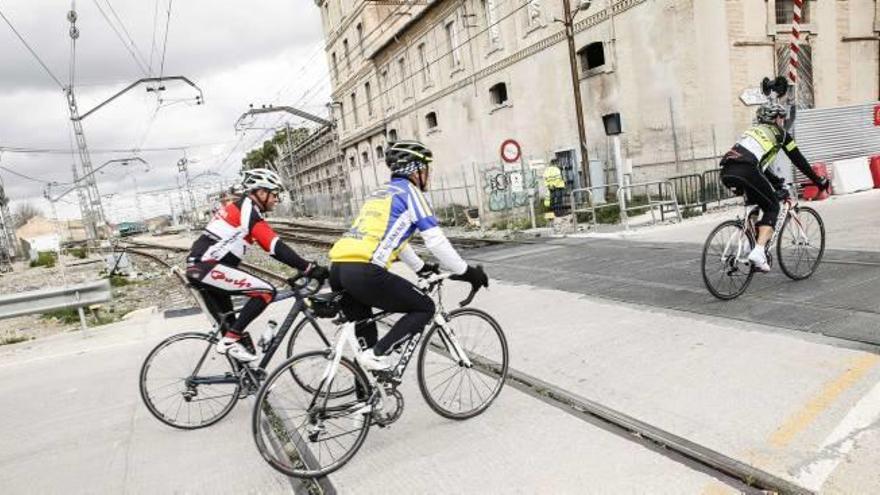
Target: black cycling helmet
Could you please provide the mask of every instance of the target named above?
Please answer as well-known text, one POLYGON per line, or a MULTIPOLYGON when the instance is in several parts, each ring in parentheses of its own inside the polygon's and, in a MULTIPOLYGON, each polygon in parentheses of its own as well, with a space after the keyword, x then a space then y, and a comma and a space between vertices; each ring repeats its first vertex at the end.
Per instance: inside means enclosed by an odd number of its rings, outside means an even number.
POLYGON ((433 155, 430 149, 420 142, 412 140, 402 140, 390 143, 386 151, 385 158, 386 164, 389 168, 393 176, 402 176, 407 177, 413 173, 428 167, 433 160, 433 155))
POLYGON ((763 124, 774 124, 778 117, 785 117, 787 114, 786 108, 777 103, 765 103, 758 108, 756 112, 756 122, 763 124))

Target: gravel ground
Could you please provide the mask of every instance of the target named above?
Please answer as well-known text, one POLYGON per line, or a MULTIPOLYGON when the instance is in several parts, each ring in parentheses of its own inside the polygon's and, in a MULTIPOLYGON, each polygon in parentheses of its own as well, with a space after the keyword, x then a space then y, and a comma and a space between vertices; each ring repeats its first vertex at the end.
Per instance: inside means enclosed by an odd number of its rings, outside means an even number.
MULTIPOLYGON (((124 315, 134 310, 154 306, 165 308, 178 304, 184 296, 181 290, 168 290, 177 284, 159 263, 133 257, 134 266, 139 274, 136 278, 125 279, 128 285, 113 287, 113 300, 100 306, 97 310, 97 316, 93 313, 88 315, 88 326, 95 326, 119 320, 124 315)), ((84 260, 63 255, 61 259, 53 268, 39 267, 31 268, 25 263, 17 263, 13 272, 0 275, 0 294, 6 294, 76 284, 101 279, 104 275, 105 265, 102 259, 94 256, 84 260)), ((32 339, 69 331, 79 330, 80 326, 78 320, 66 323, 57 319, 44 317, 38 314, 0 320, 0 345, 11 340, 32 339)))

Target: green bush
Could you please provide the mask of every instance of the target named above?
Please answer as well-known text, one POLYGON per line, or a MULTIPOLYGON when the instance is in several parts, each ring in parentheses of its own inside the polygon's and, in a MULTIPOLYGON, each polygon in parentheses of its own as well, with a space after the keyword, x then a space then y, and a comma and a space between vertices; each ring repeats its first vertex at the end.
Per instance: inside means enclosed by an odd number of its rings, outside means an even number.
POLYGON ((456 204, 453 204, 435 209, 435 215, 439 220, 442 226, 463 226, 468 225, 468 221, 466 211, 469 207, 464 205, 456 204))
POLYGON ((64 309, 54 310, 42 314, 41 317, 45 319, 55 319, 64 324, 70 324, 79 322, 79 315, 76 308, 66 308, 64 309))
POLYGON ((55 252, 46 251, 42 251, 38 253, 37 259, 30 262, 30 267, 36 267, 43 266, 47 268, 51 268, 55 265, 57 258, 55 252))
POLYGON ((5 345, 18 343, 26 341, 31 340, 31 338, 26 336, 11 336, 0 339, 0 345, 5 345))
POLYGON ((702 207, 690 207, 688 208, 684 208, 681 210, 682 218, 685 219, 700 216, 703 214, 702 207))
POLYGON ((111 287, 123 287, 131 284, 132 282, 126 277, 118 275, 114 275, 109 278, 111 287))
POLYGON ((71 248, 68 252, 70 255, 80 259, 85 259, 87 256, 87 249, 84 247, 78 247, 76 248, 71 248))

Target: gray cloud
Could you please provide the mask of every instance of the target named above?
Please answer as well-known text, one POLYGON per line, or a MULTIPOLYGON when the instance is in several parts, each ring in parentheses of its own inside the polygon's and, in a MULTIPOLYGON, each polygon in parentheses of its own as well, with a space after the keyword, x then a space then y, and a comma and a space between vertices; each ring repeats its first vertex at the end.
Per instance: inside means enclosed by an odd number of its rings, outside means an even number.
MULTIPOLYGON (((299 103, 318 113, 329 97, 318 9, 308 0, 283 1, 179 0, 173 2, 164 74, 188 76, 205 91, 206 105, 200 106, 176 98, 191 98, 196 94, 188 87, 170 83, 162 97, 166 100, 157 113, 155 95, 138 88, 83 121, 94 166, 125 153, 109 154, 100 150, 189 146, 186 155, 199 161, 191 164, 191 175, 219 171, 228 176, 235 175, 248 144, 258 142, 262 131, 235 134, 232 124, 250 103, 299 103), (304 91, 317 85, 317 89, 301 102, 304 91)), ((0 146, 25 146, 37 148, 68 149, 71 135, 63 94, 14 36, 5 24, 0 22, 0 112, 5 118, 0 130, 0 146)), ((91 0, 77 1, 81 34, 77 44, 77 93, 81 113, 143 75, 91 0)), ((65 16, 70 4, 19 0, 2 2, 0 8, 64 84, 68 79, 69 41, 65 16)), ((131 35, 149 66, 154 4, 159 6, 153 67, 158 71, 167 1, 109 0, 131 35)), ((44 180, 70 181, 70 154, 24 154, 7 152, 0 155, 0 165, 44 180)), ((145 151, 141 155, 151 163, 151 172, 135 171, 140 191, 174 186, 177 174, 176 163, 183 151, 145 151)), ((128 172, 113 164, 98 178, 101 194, 118 194, 110 202, 122 209, 131 209, 134 186, 128 172)), ((14 201, 37 200, 44 185, 0 171, 7 191, 14 201)), ((77 216, 79 208, 68 206, 61 216, 77 216)), ((257 122, 264 126, 277 122, 275 117, 266 117, 257 122)), ((96 0, 114 21, 106 0, 96 0)), ((150 208, 163 208, 163 202, 156 201, 150 208)))

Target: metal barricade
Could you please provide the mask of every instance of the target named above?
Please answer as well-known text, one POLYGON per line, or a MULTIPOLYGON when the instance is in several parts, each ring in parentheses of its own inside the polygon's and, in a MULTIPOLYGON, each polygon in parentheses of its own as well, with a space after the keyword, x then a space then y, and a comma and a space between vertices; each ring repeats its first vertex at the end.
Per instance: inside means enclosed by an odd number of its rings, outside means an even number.
POLYGON ((595 199, 597 191, 603 194, 609 189, 618 187, 618 184, 614 183, 606 185, 575 189, 569 194, 573 226, 576 232, 578 223, 577 216, 578 213, 590 213, 590 225, 597 226, 596 215, 596 210, 608 207, 619 206, 619 202, 605 202, 597 205, 595 199), (579 195, 587 195, 587 201, 584 207, 578 206, 582 204, 577 201, 579 195))
POLYGON ((711 202, 716 202, 720 205, 722 201, 732 198, 735 196, 732 191, 722 184, 720 177, 721 168, 716 168, 702 173, 704 191, 703 195, 707 204, 711 202))
POLYGON ((667 180, 673 184, 678 202, 680 208, 688 208, 699 207, 704 213, 707 209, 707 201, 705 195, 705 187, 703 174, 688 174, 668 178, 667 180))
POLYGON ((632 210, 649 210, 652 218, 652 224, 656 224, 657 220, 655 213, 655 208, 659 208, 662 220, 664 219, 665 207, 672 206, 675 212, 679 222, 681 222, 682 218, 678 202, 677 203, 675 188, 671 182, 667 180, 629 184, 618 188, 617 194, 618 202, 621 205, 620 212, 621 221, 628 230, 629 226, 629 219, 627 211, 632 210), (628 206, 622 196, 629 191, 638 188, 644 188, 647 203, 634 206, 628 206), (650 190, 652 186, 657 186, 658 194, 658 199, 652 198, 650 190), (664 199, 664 187, 668 191, 669 199, 664 199))
POLYGON ((110 281, 105 279, 76 285, 21 292, 0 296, 0 319, 39 313, 68 308, 76 308, 79 314, 83 330, 87 329, 83 308, 98 303, 110 301, 112 297, 110 281))

